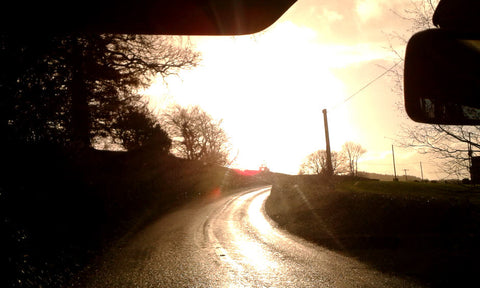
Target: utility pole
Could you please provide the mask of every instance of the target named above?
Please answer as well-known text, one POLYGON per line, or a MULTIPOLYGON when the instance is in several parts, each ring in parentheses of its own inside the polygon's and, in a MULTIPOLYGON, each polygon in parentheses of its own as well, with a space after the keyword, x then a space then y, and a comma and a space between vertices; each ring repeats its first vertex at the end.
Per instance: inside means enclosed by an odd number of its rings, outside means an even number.
POLYGON ((469 164, 469 166, 470 178, 473 183, 473 176, 474 178, 472 166, 473 164, 472 158, 473 154, 471 142, 471 132, 469 132, 468 150, 469 164))
POLYGON ((397 181, 398 181, 398 179, 396 173, 395 157, 394 152, 394 147, 392 143, 392 153, 393 161, 394 175, 394 179, 392 180, 397 181))
POLYGON ((423 178, 423 173, 422 162, 420 161, 421 176, 421 177, 422 183, 424 179, 423 178))
POLYGON ((327 116, 327 111, 328 110, 324 109, 321 111, 323 112, 325 132, 326 148, 326 152, 327 156, 326 163, 327 167, 326 168, 326 175, 328 176, 332 176, 333 174, 333 170, 331 158, 330 142, 329 138, 329 134, 327 116))
POLYGON ((403 169, 405 173, 405 181, 407 181, 407 173, 408 169, 403 169))

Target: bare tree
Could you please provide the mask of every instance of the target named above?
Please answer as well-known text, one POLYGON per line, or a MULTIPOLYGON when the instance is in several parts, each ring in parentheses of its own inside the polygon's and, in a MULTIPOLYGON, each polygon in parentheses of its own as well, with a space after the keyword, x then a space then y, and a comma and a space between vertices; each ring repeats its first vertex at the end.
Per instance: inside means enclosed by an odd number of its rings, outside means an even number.
POLYGON ((215 120, 198 106, 183 107, 176 105, 161 116, 162 125, 166 130, 172 140, 172 153, 177 156, 191 160, 199 160, 210 164, 225 165, 228 163, 231 147, 228 136, 221 126, 223 120, 215 120))
POLYGON ((467 178, 470 176, 470 158, 475 150, 480 150, 480 126, 467 126, 427 125, 415 125, 410 127, 404 126, 402 132, 404 136, 400 136, 397 141, 401 146, 414 148, 418 152, 422 154, 429 154, 441 163, 439 170, 450 177, 467 178))
POLYGON ((118 127, 117 123, 131 107, 144 105, 144 97, 138 93, 139 89, 148 87, 157 76, 166 77, 179 74, 182 70, 195 68, 200 61, 200 55, 189 42, 182 38, 172 36, 107 34, 79 34, 75 33, 71 35, 61 34, 23 36, 14 34, 0 34, 0 56, 4 70, 0 82, 0 114, 3 118, 0 122, 1 135, 14 142, 43 143, 55 143, 67 147, 90 147, 97 138, 114 139, 118 127))
MULTIPOLYGON (((307 156, 305 160, 302 164, 300 168, 300 174, 317 174, 322 175, 326 172, 327 166, 326 162, 327 156, 326 150, 319 150, 314 152, 307 156)), ((333 174, 336 175, 346 172, 345 165, 345 159, 344 154, 333 151, 331 153, 332 166, 333 170, 333 174)))
POLYGON ((360 144, 349 141, 345 143, 344 143, 342 147, 342 151, 346 157, 348 168, 349 173, 353 176, 357 176, 358 174, 358 161, 361 156, 366 153, 366 149, 363 148, 360 144))

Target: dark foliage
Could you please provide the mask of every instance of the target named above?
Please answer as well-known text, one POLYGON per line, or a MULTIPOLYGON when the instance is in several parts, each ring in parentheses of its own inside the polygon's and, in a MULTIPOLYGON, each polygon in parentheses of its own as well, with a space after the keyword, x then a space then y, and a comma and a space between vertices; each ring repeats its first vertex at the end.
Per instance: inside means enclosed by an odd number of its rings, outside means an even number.
POLYGON ((113 127, 111 135, 115 140, 116 138, 119 144, 129 151, 132 151, 139 148, 148 146, 153 149, 157 149, 165 153, 168 153, 172 142, 168 135, 160 126, 154 118, 150 116, 147 110, 137 107, 127 107, 112 127, 113 127))
POLYGON ((129 152, 100 151, 88 149, 76 155, 66 154, 56 146, 22 145, 1 151, 3 172, 0 176, 0 236, 3 241, 0 251, 0 265, 5 269, 0 278, 0 287, 63 287, 74 281, 81 281, 81 271, 87 269, 102 252, 121 240, 127 240, 151 221, 174 208, 195 199, 213 199, 240 187, 256 185, 265 185, 265 181, 257 177, 243 176, 225 168, 170 156, 157 149, 144 148, 129 152))
MULTIPOLYGON (((65 285, 112 241, 142 223, 149 217, 181 203, 176 195, 185 189, 194 194, 192 187, 181 183, 182 165, 167 155, 171 141, 145 107, 145 103, 135 91, 148 85, 153 77, 159 74, 164 77, 195 66, 199 60, 199 55, 188 47, 179 47, 173 38, 136 35, 50 35, 0 34, 0 132, 2 136, 0 142, 1 168, 0 181, 0 237, 4 242, 0 250, 1 267, 5 267, 0 278, 0 287, 61 287, 65 285), (91 146, 98 138, 122 145, 133 152, 109 152, 92 150, 91 146), (177 188, 167 189, 167 184, 176 184, 177 188)), ((196 175, 205 175, 200 171, 195 171, 196 175)))
MULTIPOLYGON (((155 75, 159 74, 164 77, 195 66, 199 60, 199 55, 187 47, 179 47, 172 38, 135 35, 12 35, 2 34, 0 40, 1 77, 0 96, 1 133, 9 143, 52 143, 62 146, 74 145, 82 147, 90 147, 93 139, 97 137, 118 140, 118 127, 126 124, 117 121, 124 121, 128 117, 138 119, 138 113, 146 113, 145 104, 141 96, 135 93, 135 89, 147 86, 155 75)), ((139 132, 133 137, 128 137, 128 145, 139 136, 139 132)), ((144 120, 144 124, 153 125, 144 120)))

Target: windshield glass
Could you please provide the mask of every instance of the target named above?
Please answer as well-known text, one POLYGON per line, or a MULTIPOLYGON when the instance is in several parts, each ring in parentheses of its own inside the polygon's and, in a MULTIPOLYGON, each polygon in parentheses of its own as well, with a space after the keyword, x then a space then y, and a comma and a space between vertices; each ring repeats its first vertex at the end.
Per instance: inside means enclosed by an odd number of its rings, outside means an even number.
MULTIPOLYGON (((274 171, 296 175, 305 157, 316 150, 325 149, 325 137, 322 110, 327 108, 332 150, 339 151, 347 140, 359 143, 368 150, 361 160, 362 171, 384 174, 393 174, 391 146, 398 135, 401 126, 410 122, 399 105, 403 99, 402 91, 397 88, 395 73, 400 73, 405 45, 412 23, 396 15, 412 5, 401 1, 386 4, 375 1, 348 1, 344 3, 313 3, 316 1, 300 1, 293 6, 274 24, 264 31, 254 35, 227 37, 188 37, 203 58, 198 67, 189 71, 182 71, 180 77, 175 76, 168 79, 160 79, 145 91, 154 109, 163 109, 174 103, 184 106, 197 104, 215 118, 223 119, 223 124, 233 143, 233 155, 237 157, 233 166, 246 169, 256 169, 263 163, 274 171), (398 39, 400 34, 406 39, 398 39)), ((413 151, 399 152, 397 158, 402 169, 408 169, 410 175, 420 177, 420 162, 422 162, 424 177, 430 179, 439 179, 447 175, 440 173, 433 162, 413 151)))
POLYGON ((3 166, 0 187, 1 236, 8 241, 1 250, 7 270, 4 287, 422 287, 465 286, 476 276, 480 228, 480 156, 479 127, 416 124, 406 116, 403 105, 403 57, 408 38, 416 32, 432 27, 431 18, 439 1, 417 0, 378 1, 374 0, 324 1, 298 1, 269 28, 251 36, 184 36, 77 33, 3 33, 0 40, 2 68, 0 114, 3 139, 0 144, 3 166))

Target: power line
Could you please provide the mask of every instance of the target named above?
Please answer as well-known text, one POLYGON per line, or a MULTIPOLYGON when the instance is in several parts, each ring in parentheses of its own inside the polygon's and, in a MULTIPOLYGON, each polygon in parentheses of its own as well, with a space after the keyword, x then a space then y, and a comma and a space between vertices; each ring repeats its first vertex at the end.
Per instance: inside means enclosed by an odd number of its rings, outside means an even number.
POLYGON ((339 106, 344 104, 350 100, 355 96, 382 77, 392 70, 402 62, 402 60, 396 63, 388 69, 372 80, 358 90, 347 98, 333 107, 334 108, 330 109, 332 111, 339 107, 339 106))

